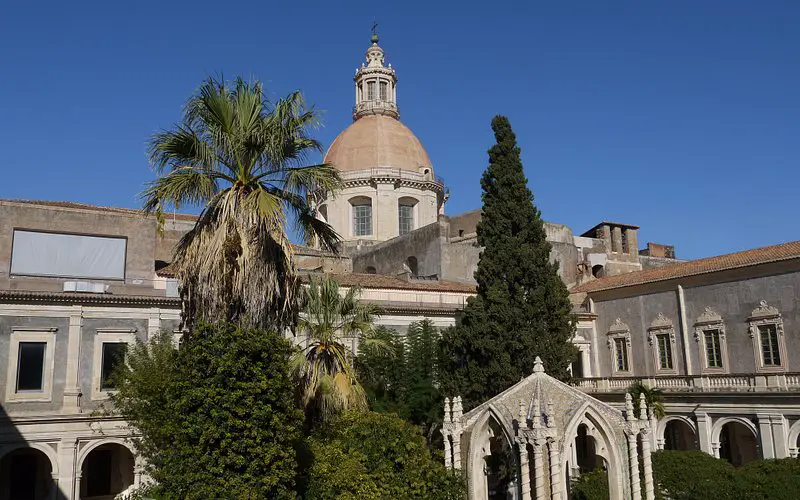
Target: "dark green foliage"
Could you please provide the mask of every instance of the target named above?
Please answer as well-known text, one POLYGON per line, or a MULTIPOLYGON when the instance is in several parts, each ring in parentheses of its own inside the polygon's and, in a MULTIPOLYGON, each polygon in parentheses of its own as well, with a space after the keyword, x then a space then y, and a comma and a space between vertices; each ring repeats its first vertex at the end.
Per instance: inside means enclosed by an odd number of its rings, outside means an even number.
POLYGON ((527 185, 515 136, 507 118, 498 115, 491 123, 497 143, 489 150, 489 166, 481 179, 483 206, 481 220, 477 227, 478 244, 483 247, 475 277, 478 285, 477 296, 469 300, 459 325, 443 334, 443 354, 446 392, 458 393, 463 397, 465 409, 469 409, 499 393, 532 373, 536 356, 540 356, 548 373, 561 379, 568 379, 567 367, 576 357, 577 351, 570 341, 574 333, 574 324, 568 290, 558 275, 558 265, 549 261, 551 246, 548 242, 540 212, 533 204, 533 196, 527 185))
POLYGON ((608 479, 606 471, 602 469, 597 469, 589 473, 581 474, 571 485, 571 500, 609 500, 610 496, 609 492, 608 479))
POLYGON ((668 498, 672 500, 698 500, 703 499, 726 500, 736 500, 734 489, 734 468, 727 462, 700 451, 671 451, 661 450, 653 453, 652 458, 654 482, 657 486, 657 498, 668 498))
POLYGON ((750 463, 736 470, 736 486, 737 498, 741 500, 773 500, 795 498, 800 497, 800 462, 796 459, 787 458, 775 460, 761 460, 750 463))
POLYGON ((405 339, 394 330, 383 329, 377 333, 391 345, 391 353, 365 348, 359 353, 357 364, 360 379, 367 393, 369 402, 373 410, 383 413, 396 413, 402 418, 420 427, 429 444, 438 445, 441 440, 441 435, 438 431, 441 427, 443 411, 443 398, 439 389, 438 359, 437 354, 441 333, 428 319, 410 324, 405 339))
POLYGON ((308 443, 315 459, 310 469, 306 498, 317 500, 371 499, 438 500, 463 500, 465 491, 461 477, 447 471, 442 463, 433 459, 418 429, 395 416, 369 412, 350 411, 343 414, 328 424, 317 429, 308 443))
POLYGON ((295 406, 293 385, 288 375, 288 360, 292 350, 291 345, 276 334, 228 325, 199 325, 179 350, 173 350, 169 333, 163 333, 148 345, 135 345, 129 355, 130 370, 121 376, 119 390, 112 398, 115 408, 141 436, 136 444, 138 450, 149 463, 149 473, 159 484, 156 493, 167 498, 197 499, 216 498, 295 498, 294 487, 297 463, 295 450, 302 425, 302 414, 295 406))

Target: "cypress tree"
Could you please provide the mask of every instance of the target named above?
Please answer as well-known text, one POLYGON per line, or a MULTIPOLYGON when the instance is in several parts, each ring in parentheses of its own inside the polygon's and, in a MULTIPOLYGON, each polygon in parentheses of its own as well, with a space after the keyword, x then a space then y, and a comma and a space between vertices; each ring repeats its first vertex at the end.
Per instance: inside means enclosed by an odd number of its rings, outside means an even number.
POLYGON ((560 379, 568 378, 567 366, 576 358, 577 351, 571 342, 575 327, 567 288, 558 275, 558 264, 549 262, 551 246, 547 240, 540 212, 534 205, 532 192, 528 189, 515 136, 507 117, 497 116, 491 122, 497 143, 489 149, 489 166, 481 178, 483 209, 477 228, 477 242, 483 248, 475 275, 478 295, 468 300, 460 324, 444 333, 442 348, 446 391, 462 395, 466 408, 471 408, 496 395, 532 373, 536 356, 541 357, 547 372, 560 379))

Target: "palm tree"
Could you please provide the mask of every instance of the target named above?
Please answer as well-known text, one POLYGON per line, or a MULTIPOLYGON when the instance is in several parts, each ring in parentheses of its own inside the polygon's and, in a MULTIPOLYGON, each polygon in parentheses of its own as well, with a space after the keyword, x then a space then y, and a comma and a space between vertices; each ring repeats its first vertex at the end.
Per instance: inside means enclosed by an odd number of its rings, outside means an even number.
POLYGON ((263 87, 259 82, 249 83, 240 78, 231 83, 208 78, 187 102, 181 123, 154 135, 149 144, 150 162, 160 177, 148 184, 142 195, 144 213, 156 215, 162 228, 164 207, 187 204, 203 206, 194 228, 177 243, 173 264, 181 289, 185 321, 190 325, 197 321, 232 321, 248 326, 281 330, 291 323, 297 311, 298 287, 286 225, 289 218, 293 219, 301 236, 307 241, 315 240, 324 249, 333 250, 339 237, 329 225, 315 217, 309 199, 310 192, 338 190, 341 182, 336 169, 328 164, 308 165, 308 154, 321 151, 320 144, 309 136, 309 130, 318 124, 316 112, 306 106, 300 93, 294 92, 272 104, 265 99, 263 87))
POLYGON ((666 411, 663 402, 663 392, 657 388, 652 388, 639 381, 634 383, 628 388, 628 392, 632 396, 635 414, 638 418, 639 412, 640 398, 640 394, 644 394, 646 405, 651 409, 653 416, 657 419, 663 419, 666 415, 666 411))
POLYGON ((354 364, 356 342, 371 349, 390 349, 389 344, 383 337, 375 335, 374 322, 378 316, 378 311, 374 306, 358 301, 361 289, 354 285, 341 294, 338 282, 327 276, 321 279, 312 277, 305 292, 304 303, 298 323, 298 333, 306 345, 296 352, 290 362, 292 373, 299 382, 301 400, 310 415, 324 419, 344 409, 366 407, 367 403, 364 390, 358 381, 354 364))

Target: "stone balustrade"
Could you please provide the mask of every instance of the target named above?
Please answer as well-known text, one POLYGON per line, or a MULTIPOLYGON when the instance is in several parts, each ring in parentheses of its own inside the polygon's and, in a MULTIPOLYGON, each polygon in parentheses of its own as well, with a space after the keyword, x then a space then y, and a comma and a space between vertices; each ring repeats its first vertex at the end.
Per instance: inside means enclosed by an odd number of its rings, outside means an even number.
POLYGON ((635 377, 609 377, 576 379, 572 384, 586 393, 602 393, 625 392, 633 383, 640 382, 647 386, 657 388, 666 393, 687 392, 763 392, 786 391, 800 391, 800 373, 782 373, 778 374, 712 374, 685 376, 635 377))

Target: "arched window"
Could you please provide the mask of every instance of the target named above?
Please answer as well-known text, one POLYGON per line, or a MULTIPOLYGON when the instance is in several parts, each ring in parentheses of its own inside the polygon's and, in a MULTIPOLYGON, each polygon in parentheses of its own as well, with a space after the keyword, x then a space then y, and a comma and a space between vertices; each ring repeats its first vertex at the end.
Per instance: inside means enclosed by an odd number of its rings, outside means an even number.
POLYGON ((407 258, 407 264, 412 276, 417 276, 418 274, 418 262, 416 257, 415 256, 411 256, 407 258))
POLYGON ((353 225, 353 236, 367 236, 372 235, 372 202, 370 198, 364 197, 357 197, 350 200, 350 203, 352 207, 353 225))
POLYGON ((368 266, 366 269, 366 273, 369 274, 377 274, 377 271, 375 267, 373 266, 368 266))
POLYGON ((398 209, 399 231, 400 235, 406 234, 414 230, 416 226, 415 221, 415 209, 418 202, 415 198, 407 197, 403 197, 398 200, 398 209))

